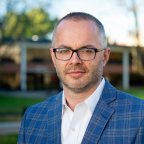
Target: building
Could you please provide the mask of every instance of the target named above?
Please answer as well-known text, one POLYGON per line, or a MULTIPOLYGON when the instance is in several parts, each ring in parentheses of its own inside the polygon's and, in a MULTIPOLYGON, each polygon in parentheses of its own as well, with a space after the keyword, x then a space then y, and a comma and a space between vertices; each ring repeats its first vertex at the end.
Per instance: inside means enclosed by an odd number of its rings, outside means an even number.
MULTIPOLYGON (((38 42, 31 41, 28 41, 24 42, 17 42, 13 44, 9 45, 3 45, 0 49, 0 89, 23 90, 32 90, 53 89, 58 89, 59 87, 59 81, 56 75, 55 70, 52 63, 49 50, 51 43, 51 41, 36 41, 38 42)), ((130 84, 130 74, 134 73, 133 72, 132 69, 132 65, 131 48, 129 47, 123 46, 111 45, 111 54, 109 62, 105 68, 104 71, 104 75, 115 85, 122 85, 125 89, 129 88, 130 84)))

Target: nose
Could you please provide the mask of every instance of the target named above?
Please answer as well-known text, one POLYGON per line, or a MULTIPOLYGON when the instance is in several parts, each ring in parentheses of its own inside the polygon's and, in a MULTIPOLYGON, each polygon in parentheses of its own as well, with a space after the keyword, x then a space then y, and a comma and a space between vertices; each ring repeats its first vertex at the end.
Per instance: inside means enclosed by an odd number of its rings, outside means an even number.
POLYGON ((77 53, 75 52, 74 52, 70 60, 69 61, 70 63, 77 64, 82 62, 77 53))

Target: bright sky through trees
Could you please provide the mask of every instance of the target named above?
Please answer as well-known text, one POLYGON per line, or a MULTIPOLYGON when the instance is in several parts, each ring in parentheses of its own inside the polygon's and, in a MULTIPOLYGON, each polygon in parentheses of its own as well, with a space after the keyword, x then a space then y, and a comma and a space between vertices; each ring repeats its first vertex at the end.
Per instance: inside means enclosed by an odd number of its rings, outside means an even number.
MULTIPOLYGON (((53 4, 51 8, 51 12, 52 14, 57 16, 60 18, 66 14, 73 11, 82 11, 87 12, 95 16, 99 19, 101 20, 105 27, 106 31, 107 34, 111 42, 116 42, 121 44, 132 45, 134 44, 134 41, 131 35, 133 33, 134 27, 134 19, 132 13, 125 7, 127 6, 122 5, 119 0, 53 0, 53 4)), ((143 16, 144 12, 144 0, 135 0, 138 4, 138 14, 141 38, 141 44, 144 45, 144 40, 143 42, 144 34, 144 20, 143 16)), ((123 4, 130 5, 132 0, 124 0, 123 4)))
MULTIPOLYGON (((53 17, 57 17, 60 18, 66 14, 70 12, 77 11, 87 12, 97 17, 104 24, 106 31, 107 34, 109 38, 110 42, 116 42, 122 44, 130 45, 134 45, 135 44, 134 40, 132 36, 134 29, 134 18, 130 10, 129 10, 124 6, 129 5, 132 0, 81 0, 41 0, 34 0, 36 1, 30 0, 24 0, 27 4, 27 8, 34 7, 38 7, 40 3, 42 5, 41 6, 45 8, 53 17), (125 5, 123 5, 122 6, 122 1, 123 1, 125 5), (47 4, 51 4, 50 6, 47 4)), ((144 12, 144 0, 135 0, 138 4, 138 18, 140 30, 141 43, 144 47, 144 20, 143 16, 144 12)), ((7 1, 5 0, 1 1, 0 2, 0 15, 5 12, 5 5, 4 1, 7 1)), ((23 5, 19 5, 19 9, 23 9, 23 5)))

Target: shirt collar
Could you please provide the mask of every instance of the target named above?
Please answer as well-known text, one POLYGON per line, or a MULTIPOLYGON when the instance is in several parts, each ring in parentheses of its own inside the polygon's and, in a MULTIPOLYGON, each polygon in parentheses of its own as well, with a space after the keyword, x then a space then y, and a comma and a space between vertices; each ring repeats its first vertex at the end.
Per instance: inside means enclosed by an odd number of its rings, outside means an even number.
POLYGON ((105 81, 103 77, 102 80, 98 87, 96 89, 92 94, 92 95, 88 97, 85 101, 86 105, 87 105, 91 112, 92 114, 99 100, 103 90, 105 83, 105 81))
MULTIPOLYGON (((87 107, 88 107, 92 114, 99 100, 103 90, 105 84, 105 80, 103 77, 102 80, 94 92, 83 102, 81 103, 85 103, 87 107)), ((65 107, 66 108, 70 109, 67 105, 64 94, 64 91, 62 97, 63 111, 65 107)))

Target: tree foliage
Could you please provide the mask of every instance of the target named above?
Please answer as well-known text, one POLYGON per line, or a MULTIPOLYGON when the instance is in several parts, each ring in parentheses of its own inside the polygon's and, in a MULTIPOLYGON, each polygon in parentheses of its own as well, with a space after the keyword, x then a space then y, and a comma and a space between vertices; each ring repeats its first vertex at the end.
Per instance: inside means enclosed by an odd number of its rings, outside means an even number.
POLYGON ((43 9, 39 8, 37 9, 35 8, 25 13, 18 14, 14 12, 11 12, 6 15, 6 20, 7 20, 5 25, 4 30, 3 36, 6 37, 12 37, 14 39, 19 39, 30 38, 34 35, 38 35, 40 37, 44 37, 51 31, 56 20, 57 19, 51 20, 49 15, 43 9))
MULTIPOLYGON (((27 9, 26 8, 26 7, 24 8, 20 11, 17 10, 16 12, 14 4, 13 2, 12 4, 10 0, 7 0, 6 7, 6 14, 0 17, 0 38, 1 44, 5 38, 10 38, 14 40, 18 40, 29 39, 34 35, 36 35, 41 38, 47 37, 46 36, 47 34, 51 32, 57 19, 56 18, 52 19, 50 15, 46 10, 41 7, 35 7, 27 9)), ((16 5, 17 0, 12 0, 16 5)))

